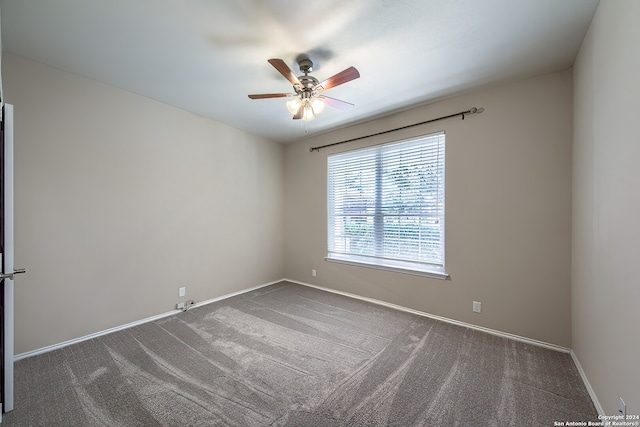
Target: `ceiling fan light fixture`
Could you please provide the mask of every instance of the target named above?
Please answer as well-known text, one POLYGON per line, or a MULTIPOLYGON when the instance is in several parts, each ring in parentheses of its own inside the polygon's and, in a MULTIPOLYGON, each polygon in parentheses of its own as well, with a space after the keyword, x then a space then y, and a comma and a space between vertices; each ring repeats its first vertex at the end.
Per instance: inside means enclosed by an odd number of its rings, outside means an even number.
POLYGON ((314 99, 311 104, 311 108, 312 107, 315 114, 319 114, 323 112, 325 107, 325 104, 323 100, 319 98, 314 98, 314 99))
POLYGON ((308 94, 303 94, 299 97, 289 101, 286 104, 288 111, 295 116, 301 107, 302 109, 302 119, 305 121, 309 121, 314 120, 316 115, 320 113, 324 110, 325 105, 322 99, 318 98, 310 98, 308 94))
POLYGON ((295 98, 295 99, 288 101, 286 104, 288 110, 291 114, 295 115, 299 109, 301 105, 301 101, 299 98, 295 98))
POLYGON ((301 118, 305 121, 310 121, 315 119, 315 114, 310 102, 306 99, 304 106, 303 117, 301 118))

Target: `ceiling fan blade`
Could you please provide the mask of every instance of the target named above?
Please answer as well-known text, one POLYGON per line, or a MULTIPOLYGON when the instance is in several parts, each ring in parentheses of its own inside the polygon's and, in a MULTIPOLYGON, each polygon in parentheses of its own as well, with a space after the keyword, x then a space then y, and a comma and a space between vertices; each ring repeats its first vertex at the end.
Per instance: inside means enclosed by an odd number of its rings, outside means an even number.
POLYGON ((278 98, 296 96, 296 94, 292 93, 276 93, 272 94, 252 94, 247 96, 251 99, 259 99, 274 98, 278 98))
POLYGON ((282 59, 276 59, 269 59, 268 62, 282 74, 292 85, 302 87, 301 83, 292 71, 282 59))
POLYGON ((354 67, 349 67, 341 72, 329 78, 315 86, 314 86, 313 90, 318 91, 326 90, 345 83, 360 77, 358 70, 354 67))
POLYGON ((342 111, 348 111, 352 109, 355 105, 344 101, 329 97, 325 96, 319 96, 318 98, 325 102, 328 105, 334 108, 338 109, 342 111))
POLYGON ((296 113, 292 118, 294 120, 302 119, 304 111, 304 106, 305 105, 301 104, 298 109, 296 113))

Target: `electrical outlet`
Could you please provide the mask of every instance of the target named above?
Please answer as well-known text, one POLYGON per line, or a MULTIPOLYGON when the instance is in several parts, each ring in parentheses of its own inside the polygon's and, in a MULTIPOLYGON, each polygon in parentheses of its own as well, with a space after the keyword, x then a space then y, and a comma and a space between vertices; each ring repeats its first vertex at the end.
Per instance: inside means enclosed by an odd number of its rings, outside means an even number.
POLYGON ((176 306, 176 309, 184 309, 185 305, 185 303, 181 302, 180 304, 179 302, 176 306))
POLYGON ((179 290, 179 297, 184 297, 186 294, 186 287, 180 287, 179 290))
POLYGON ((622 398, 620 396, 619 401, 619 415, 620 415, 624 418, 622 419, 626 419, 626 404, 622 398))
POLYGON ((475 301, 473 301, 473 312, 480 313, 481 313, 481 302, 475 301))
POLYGON ((311 272, 312 276, 315 277, 317 276, 317 272, 316 269, 312 269, 311 272))

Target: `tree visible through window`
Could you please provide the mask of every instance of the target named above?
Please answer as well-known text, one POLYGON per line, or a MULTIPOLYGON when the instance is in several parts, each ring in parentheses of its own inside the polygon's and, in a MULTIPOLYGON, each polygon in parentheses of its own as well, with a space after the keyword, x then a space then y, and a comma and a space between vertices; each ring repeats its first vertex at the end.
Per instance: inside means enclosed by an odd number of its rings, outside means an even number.
POLYGON ((383 267, 407 269, 444 275, 444 166, 445 136, 443 132, 396 143, 328 156, 328 259, 342 261, 363 263, 383 267))

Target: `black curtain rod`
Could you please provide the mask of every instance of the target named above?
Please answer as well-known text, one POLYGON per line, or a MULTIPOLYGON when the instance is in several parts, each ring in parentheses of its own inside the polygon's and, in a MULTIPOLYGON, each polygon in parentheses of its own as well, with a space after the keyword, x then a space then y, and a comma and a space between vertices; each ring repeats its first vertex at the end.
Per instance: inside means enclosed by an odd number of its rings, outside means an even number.
POLYGON ((470 114, 482 113, 485 109, 473 107, 468 110, 453 114, 413 124, 397 128, 376 133, 346 140, 316 147, 311 147, 309 152, 318 151, 318 153, 320 149, 355 141, 367 138, 381 135, 405 129, 429 123, 441 120, 448 119, 453 117, 462 116, 462 120, 464 120, 465 115, 470 114))

